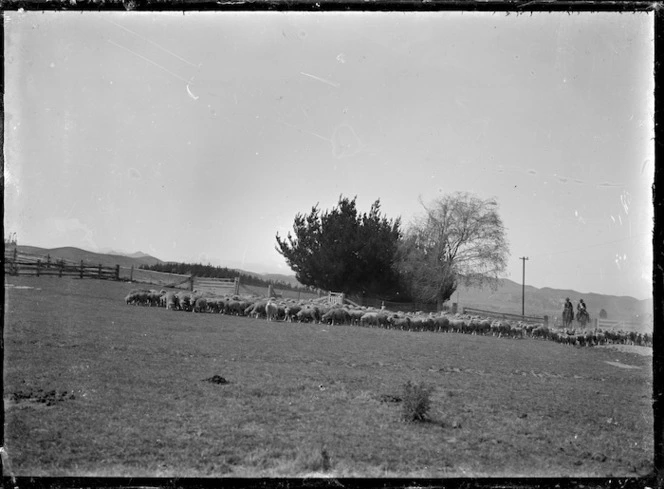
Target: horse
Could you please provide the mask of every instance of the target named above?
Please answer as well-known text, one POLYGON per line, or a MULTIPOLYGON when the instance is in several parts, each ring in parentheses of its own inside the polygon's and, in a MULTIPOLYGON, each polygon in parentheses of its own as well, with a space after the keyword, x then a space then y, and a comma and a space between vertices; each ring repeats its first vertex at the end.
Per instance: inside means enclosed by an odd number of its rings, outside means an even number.
POLYGON ((578 311, 577 316, 577 320, 579 323, 581 327, 586 327, 585 326, 589 321, 590 323, 590 318, 588 312, 584 309, 582 309, 578 311))
POLYGON ((566 328, 570 327, 571 324, 574 318, 574 313, 572 308, 566 307, 563 312, 562 319, 563 317, 563 326, 566 328))

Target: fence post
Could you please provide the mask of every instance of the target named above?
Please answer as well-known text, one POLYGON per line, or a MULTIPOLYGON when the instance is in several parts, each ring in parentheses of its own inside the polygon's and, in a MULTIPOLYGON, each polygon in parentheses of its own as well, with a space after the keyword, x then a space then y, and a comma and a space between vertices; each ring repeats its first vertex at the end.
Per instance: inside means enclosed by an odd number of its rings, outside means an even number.
POLYGON ((133 282, 133 275, 134 267, 135 266, 131 265, 130 274, 130 280, 128 281, 133 282))
POLYGON ((234 294, 237 295, 239 294, 240 278, 239 276, 235 278, 235 290, 234 294))
POLYGON ((15 275, 18 275, 18 269, 19 269, 17 261, 17 247, 14 247, 13 254, 13 271, 15 275))
POLYGON ((47 262, 46 267, 49 268, 50 268, 51 262, 50 254, 48 254, 47 257, 47 262))
POLYGON ((80 265, 80 277, 82 280, 83 276, 83 260, 81 260, 80 265))
POLYGON ((36 276, 38 277, 40 276, 40 272, 41 260, 39 260, 37 261, 36 276))
POLYGON ((268 293, 267 291, 268 298, 272 298, 274 295, 274 290, 272 285, 270 283, 268 286, 268 293))
POLYGON ((189 278, 189 290, 192 291, 194 290, 194 277, 192 273, 189 278))
POLYGON ((61 260, 59 264, 59 276, 61 279, 63 272, 64 264, 64 260, 61 260))
POLYGON ((548 327, 549 323, 549 319, 548 315, 544 315, 543 317, 544 321, 544 326, 548 327))
POLYGON ((116 264, 115 275, 115 280, 118 281, 120 280, 120 265, 118 264, 116 264))
POLYGON ((98 269, 98 276, 101 280, 102 274, 102 264, 99 264, 98 269))

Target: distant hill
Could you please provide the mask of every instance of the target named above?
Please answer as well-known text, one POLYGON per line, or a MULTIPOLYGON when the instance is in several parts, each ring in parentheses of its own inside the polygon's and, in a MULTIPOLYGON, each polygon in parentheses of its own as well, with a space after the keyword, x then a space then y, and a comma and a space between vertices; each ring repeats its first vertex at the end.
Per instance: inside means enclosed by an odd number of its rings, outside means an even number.
POLYGON ((129 256, 110 254, 97 253, 88 251, 73 247, 66 247, 49 249, 24 245, 17 246, 19 252, 27 254, 46 257, 50 255, 52 261, 59 259, 75 262, 80 262, 82 259, 85 263, 100 264, 104 266, 112 266, 119 265, 123 267, 129 267, 133 266, 137 268, 143 265, 153 265, 163 262, 155 257, 141 253, 134 254, 135 257, 129 256))
MULTIPOLYGON (((575 309, 579 299, 583 297, 592 318, 598 317, 601 309, 606 311, 609 319, 628 321, 636 321, 646 319, 652 325, 652 313, 653 303, 652 299, 642 300, 625 296, 615 296, 590 293, 585 294, 569 289, 537 288, 530 286, 525 286, 525 314, 536 316, 548 315, 550 317, 561 316, 564 302, 567 297, 573 302, 575 309)), ((496 291, 489 288, 480 289, 476 288, 459 287, 458 292, 452 296, 451 302, 457 302, 457 297, 460 306, 483 308, 499 311, 520 314, 522 307, 522 286, 508 279, 500 279, 496 291)))
POLYGON ((262 274, 244 270, 238 269, 234 269, 239 272, 265 280, 275 282, 279 282, 288 284, 294 287, 303 287, 303 285, 297 281, 294 275, 290 275, 273 273, 264 273, 262 274))

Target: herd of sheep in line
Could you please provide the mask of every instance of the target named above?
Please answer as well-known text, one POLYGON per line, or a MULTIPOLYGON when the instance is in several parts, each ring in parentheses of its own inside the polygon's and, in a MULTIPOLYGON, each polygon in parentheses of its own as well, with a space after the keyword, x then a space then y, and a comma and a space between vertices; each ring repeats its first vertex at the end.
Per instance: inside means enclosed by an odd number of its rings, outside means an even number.
POLYGON ((377 327, 410 331, 451 332, 459 333, 489 335, 519 339, 529 337, 578 346, 591 346, 607 344, 627 344, 645 346, 652 346, 652 334, 597 329, 593 330, 554 329, 541 324, 535 324, 518 321, 495 320, 469 315, 441 313, 437 314, 420 312, 412 313, 394 312, 368 307, 334 304, 329 304, 326 297, 304 301, 292 299, 266 299, 261 297, 232 295, 224 296, 209 296, 199 292, 142 290, 133 290, 125 298, 126 304, 148 306, 160 306, 170 310, 200 313, 217 313, 266 319, 268 321, 279 321, 377 327))

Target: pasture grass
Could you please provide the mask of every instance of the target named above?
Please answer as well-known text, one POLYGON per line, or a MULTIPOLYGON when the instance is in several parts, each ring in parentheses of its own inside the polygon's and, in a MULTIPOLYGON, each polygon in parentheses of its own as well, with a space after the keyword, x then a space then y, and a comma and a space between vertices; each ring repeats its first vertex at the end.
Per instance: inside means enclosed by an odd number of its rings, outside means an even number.
POLYGON ((601 348, 578 348, 532 339, 517 340, 457 334, 416 333, 344 326, 280 323, 224 315, 175 312, 159 308, 127 306, 122 300, 134 284, 52 277, 7 277, 5 281, 34 289, 6 288, 4 401, 6 418, 5 439, 14 475, 174 477, 308 477, 625 476, 644 475, 652 470, 652 358, 601 348), (402 419, 403 385, 431 385, 427 423, 405 423, 402 419), (47 405, 24 395, 52 391, 68 393, 64 400, 47 405), (218 374, 229 382, 220 384, 204 381, 218 374), (608 361, 639 367, 619 369, 608 361))

